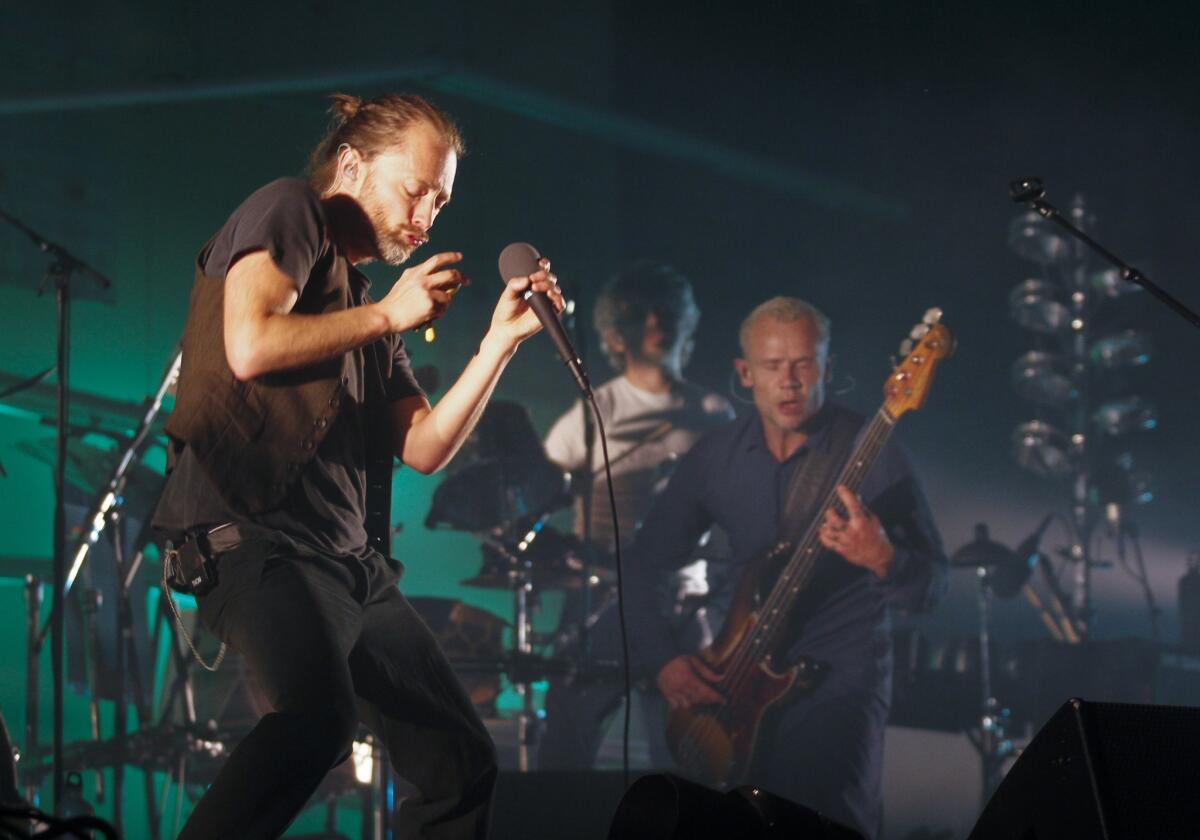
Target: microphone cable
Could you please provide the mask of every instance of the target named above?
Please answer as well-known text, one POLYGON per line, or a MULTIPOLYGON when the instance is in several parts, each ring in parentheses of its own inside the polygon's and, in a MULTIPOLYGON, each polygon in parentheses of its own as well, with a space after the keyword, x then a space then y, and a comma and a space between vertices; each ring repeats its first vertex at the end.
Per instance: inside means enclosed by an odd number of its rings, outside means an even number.
MULTIPOLYGON (((623 566, 620 530, 604 422, 593 393, 589 390, 587 397, 595 419, 604 463, 606 483, 612 520, 616 574, 618 618, 621 643, 624 705, 622 736, 622 771, 623 787, 628 790, 630 766, 629 755, 631 698, 632 684, 624 599, 623 566)), ((590 581, 584 581, 584 586, 590 586, 590 581)))

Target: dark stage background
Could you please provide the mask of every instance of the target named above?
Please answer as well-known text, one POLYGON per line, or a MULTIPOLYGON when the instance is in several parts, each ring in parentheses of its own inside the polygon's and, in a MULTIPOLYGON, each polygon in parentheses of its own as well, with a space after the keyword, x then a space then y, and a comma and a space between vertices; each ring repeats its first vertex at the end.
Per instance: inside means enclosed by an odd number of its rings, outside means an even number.
MULTIPOLYGON (((943 367, 928 406, 901 426, 951 550, 967 541, 980 520, 1011 546, 1049 511, 1067 509, 1066 488, 1019 470, 1009 454, 1011 430, 1036 413, 1009 388, 1009 365, 1033 343, 1006 315, 1009 290, 1039 269, 1007 248, 1010 178, 1042 174, 1060 207, 1080 193, 1097 218, 1096 236, 1195 308, 1199 305, 1197 243, 1200 239, 1197 14, 1189 4, 1065 3, 522 3, 156 3, 130 0, 111 4, 49 3, 5 12, 0 70, 0 206, 113 277, 114 302, 79 301, 72 326, 74 388, 136 404, 154 388, 182 327, 195 251, 248 192, 272 178, 298 172, 325 125, 324 93, 411 90, 425 94, 458 117, 468 141, 452 204, 439 220, 427 251, 462 249, 475 284, 457 299, 435 345, 410 342, 414 360, 454 377, 476 345, 497 293, 495 255, 509 240, 528 239, 553 258, 561 283, 587 313, 595 290, 622 260, 648 256, 672 262, 694 281, 703 314, 689 378, 727 392, 738 322, 753 305, 775 294, 797 294, 821 306, 834 320, 835 384, 858 409, 873 411, 898 341, 928 306, 940 305, 959 340, 959 354, 943 367)), ((1195 505, 1200 491, 1198 333, 1146 295, 1111 303, 1101 318, 1153 334, 1155 357, 1136 377, 1136 391, 1158 405, 1160 428, 1128 439, 1139 466, 1153 473, 1155 499, 1136 511, 1167 642, 1178 636, 1175 588, 1189 551, 1200 547, 1195 505)), ((507 595, 458 587, 478 566, 478 548, 467 535, 428 532, 421 524, 438 479, 397 471, 394 552, 407 563, 406 592, 455 597, 506 615, 507 595)), ((12 408, 0 410, 0 557, 49 557, 53 499, 50 470, 18 445, 52 436, 52 426, 12 408)), ((54 298, 34 295, 45 260, 15 230, 0 229, 0 372, 27 377, 54 363, 54 298)), ((962 768, 975 766, 965 744, 904 729, 889 744, 889 772, 909 785, 888 787, 892 830, 942 812, 959 833, 979 810, 976 782, 956 782, 962 802, 947 806, 946 780, 904 769, 940 764, 927 750, 948 750, 962 768)), ((540 432, 572 401, 571 383, 540 336, 521 351, 496 393, 529 406, 540 432)), ((14 734, 24 727, 23 605, 19 578, 0 578, 0 706, 14 734)), ((1097 572, 1098 639, 1149 636, 1141 589, 1118 569, 1097 572)), ((940 641, 975 633, 973 575, 957 571, 950 596, 933 615, 901 620, 940 641)), ((1045 630, 1024 601, 999 604, 997 637, 1004 642, 1040 638, 1045 630)), ((67 738, 87 733, 85 700, 69 697, 67 738)), ((375 266, 369 272, 382 293, 398 272, 375 266)), ((139 814, 140 784, 131 784, 128 811, 139 814)), ((551 622, 557 602, 549 596, 541 622, 551 622)), ((596 356, 592 379, 607 378, 596 356)), ((358 830, 352 810, 342 830, 358 830)))

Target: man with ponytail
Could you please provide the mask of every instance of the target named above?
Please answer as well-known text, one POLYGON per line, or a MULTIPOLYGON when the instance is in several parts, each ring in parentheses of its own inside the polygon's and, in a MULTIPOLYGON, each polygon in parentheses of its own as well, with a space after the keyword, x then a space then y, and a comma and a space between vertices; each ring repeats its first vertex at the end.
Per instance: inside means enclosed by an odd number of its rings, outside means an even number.
POLYGON ((456 267, 463 254, 441 251, 407 269, 377 302, 368 295, 369 281, 355 266, 375 259, 399 266, 426 242, 435 219, 451 198, 462 140, 451 119, 419 96, 387 95, 366 101, 340 94, 333 98, 334 126, 312 154, 309 180, 280 178, 250 195, 199 252, 183 344, 183 362, 175 409, 168 424, 170 476, 154 523, 172 542, 165 559, 182 567, 204 624, 253 668, 269 707, 197 804, 182 838, 274 837, 283 833, 329 770, 347 757, 361 721, 381 739, 397 772, 416 788, 399 806, 394 823, 398 837, 481 838, 486 835, 496 764, 491 740, 431 635, 397 588, 401 565, 387 556, 393 458, 425 474, 444 467, 470 433, 506 365, 520 343, 540 328, 521 296, 532 288, 563 307, 549 264, 506 284, 478 350, 436 406, 432 407, 413 376, 401 335, 446 315, 454 292, 469 281, 456 267))

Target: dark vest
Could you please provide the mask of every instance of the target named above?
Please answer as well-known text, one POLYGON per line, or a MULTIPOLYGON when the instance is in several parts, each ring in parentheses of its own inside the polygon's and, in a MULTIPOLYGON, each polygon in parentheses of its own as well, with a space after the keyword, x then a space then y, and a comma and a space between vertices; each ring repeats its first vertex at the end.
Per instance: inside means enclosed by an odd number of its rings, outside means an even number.
MULTIPOLYGON (((223 335, 224 278, 203 275, 198 264, 182 341, 183 355, 175 406, 164 429, 169 437, 168 470, 187 445, 224 501, 237 515, 249 517, 280 508, 332 425, 346 393, 348 354, 302 368, 264 375, 242 383, 228 366, 223 335)), ((395 336, 387 336, 364 347, 363 377, 367 407, 367 532, 372 546, 388 555, 391 476, 393 449, 385 386, 392 373, 395 336)), ((292 312, 316 316, 352 307, 348 262, 332 244, 319 258, 292 312)))

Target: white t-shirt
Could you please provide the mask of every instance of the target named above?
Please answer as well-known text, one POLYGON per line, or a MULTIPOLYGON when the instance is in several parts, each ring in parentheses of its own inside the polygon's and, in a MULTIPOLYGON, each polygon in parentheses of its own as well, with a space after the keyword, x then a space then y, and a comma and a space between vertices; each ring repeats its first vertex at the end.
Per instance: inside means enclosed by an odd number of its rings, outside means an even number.
MULTIPOLYGON (((668 393, 653 393, 637 388, 623 375, 614 378, 595 389, 595 399, 605 426, 622 530, 622 545, 628 542, 671 470, 673 463, 689 449, 702 434, 732 419, 733 412, 728 402, 719 395, 687 382, 675 383, 668 393)), ((546 455, 566 470, 576 471, 583 467, 586 456, 582 405, 578 402, 553 424, 545 440, 546 455)), ((596 481, 593 504, 593 536, 598 545, 611 545, 611 519, 603 482, 603 453, 597 437, 594 447, 592 469, 596 481)))

